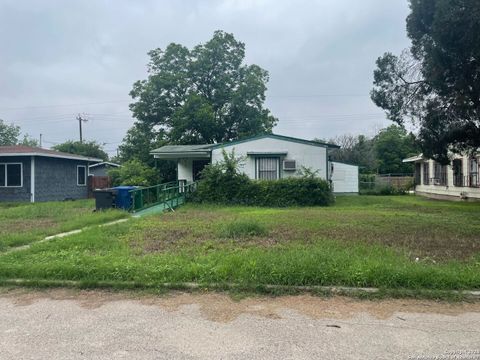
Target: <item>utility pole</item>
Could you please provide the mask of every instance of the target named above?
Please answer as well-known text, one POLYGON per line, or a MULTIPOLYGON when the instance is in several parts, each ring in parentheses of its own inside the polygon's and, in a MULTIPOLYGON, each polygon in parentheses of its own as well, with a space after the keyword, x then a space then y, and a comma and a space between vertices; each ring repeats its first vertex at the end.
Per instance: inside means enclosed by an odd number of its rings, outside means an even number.
POLYGON ((84 142, 83 141, 82 130, 82 123, 88 121, 86 114, 78 114, 76 118, 79 122, 79 127, 80 143, 84 142))
POLYGON ((42 135, 40 132, 39 141, 39 147, 42 148, 42 135))

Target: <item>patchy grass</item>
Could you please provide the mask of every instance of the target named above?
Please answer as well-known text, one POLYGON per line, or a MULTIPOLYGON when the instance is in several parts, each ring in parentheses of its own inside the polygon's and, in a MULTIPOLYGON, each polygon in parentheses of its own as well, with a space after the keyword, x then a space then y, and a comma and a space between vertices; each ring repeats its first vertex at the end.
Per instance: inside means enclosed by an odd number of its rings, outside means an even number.
POLYGON ((77 200, 79 201, 57 202, 51 202, 31 204, 21 203, 0 203, 0 251, 13 247, 24 245, 40 240, 47 236, 62 232, 98 224, 128 216, 126 213, 118 211, 112 211, 93 213, 94 205, 93 200, 77 200))
POLYGON ((220 237, 224 237, 234 239, 251 237, 258 236, 256 237, 265 236, 269 233, 268 232, 267 228, 262 224, 257 221, 253 220, 236 220, 225 224, 222 224, 219 228, 218 233, 220 237))
POLYGON ((405 288, 421 292, 480 288, 480 219, 480 204, 433 201, 414 197, 359 197, 338 197, 337 205, 329 208, 290 208, 284 209, 187 205, 172 213, 144 218, 107 228, 93 228, 83 233, 47 243, 35 244, 29 250, 0 256, 0 279, 20 278, 34 281, 78 281, 90 286, 99 286, 103 283, 116 284, 129 284, 134 287, 160 287, 164 283, 198 282, 207 285, 235 284, 244 289, 256 289, 266 285, 322 285, 376 287, 383 289, 395 289, 400 295, 405 288), (230 236, 218 229, 241 223, 242 230, 255 224, 263 231, 247 236, 230 236))

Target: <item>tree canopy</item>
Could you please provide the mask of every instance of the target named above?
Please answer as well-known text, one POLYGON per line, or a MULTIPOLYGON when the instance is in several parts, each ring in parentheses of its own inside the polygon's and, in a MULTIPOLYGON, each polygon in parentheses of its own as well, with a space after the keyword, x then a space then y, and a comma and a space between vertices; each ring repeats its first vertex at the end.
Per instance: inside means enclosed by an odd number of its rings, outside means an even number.
POLYGON ((135 102, 130 105, 134 117, 138 120, 139 126, 143 131, 153 131, 154 138, 161 132, 163 139, 169 143, 179 143, 186 144, 223 142, 258 134, 271 132, 277 121, 264 106, 266 87, 268 80, 268 72, 257 65, 244 65, 245 45, 235 39, 233 35, 222 31, 216 31, 211 39, 204 44, 199 44, 190 50, 182 45, 172 43, 163 50, 158 48, 149 52, 148 79, 135 82, 130 93, 135 102))
POLYGON ((74 154, 90 157, 99 158, 103 160, 108 160, 108 154, 103 150, 103 146, 95 141, 86 142, 74 141, 70 140, 63 143, 53 146, 53 149, 59 151, 74 154))
POLYGON ((354 136, 354 135, 345 134, 345 135, 338 136, 328 141, 339 146, 342 148, 331 150, 331 160, 342 162, 359 166, 359 171, 362 173, 373 173, 377 171, 377 159, 373 147, 374 143, 373 140, 363 135, 354 136))
POLYGON ((38 146, 37 140, 31 138, 28 134, 24 134, 23 138, 21 138, 21 130, 19 126, 13 124, 9 124, 5 123, 1 118, 0 121, 0 146, 19 145, 34 146, 38 146))
POLYGON ((378 173, 383 174, 390 174, 394 173, 398 174, 403 173, 413 173, 413 165, 410 163, 403 163, 403 159, 418 154, 419 149, 414 137, 413 134, 408 134, 404 128, 396 125, 392 125, 381 130, 373 139, 373 148, 376 156, 378 173))
POLYGON ((360 173, 401 174, 413 173, 413 165, 409 163, 403 163, 403 159, 416 154, 420 151, 418 143, 412 133, 408 133, 403 127, 396 125, 392 125, 380 130, 377 135, 371 138, 364 135, 353 136, 347 134, 333 138, 328 142, 341 146, 341 148, 332 150, 330 156, 331 160, 347 163, 359 166, 360 173))
POLYGON ((398 56, 387 52, 377 60, 377 67, 374 73, 374 85, 371 95, 373 101, 380 107, 384 109, 390 119, 401 125, 410 120, 418 127, 420 144, 425 155, 444 163, 449 161, 447 152, 476 152, 480 147, 480 2, 476 0, 410 0, 411 12, 407 18, 407 33, 412 42, 411 47, 398 56))

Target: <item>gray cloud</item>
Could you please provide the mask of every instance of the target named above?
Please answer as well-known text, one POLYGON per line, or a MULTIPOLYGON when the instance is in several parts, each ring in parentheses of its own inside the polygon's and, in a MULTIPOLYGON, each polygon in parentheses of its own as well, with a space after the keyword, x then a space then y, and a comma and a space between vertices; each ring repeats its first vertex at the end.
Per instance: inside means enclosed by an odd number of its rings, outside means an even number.
POLYGON ((0 118, 20 125, 24 131, 36 137, 41 132, 48 144, 78 137, 74 115, 79 112, 89 113, 91 120, 85 126, 85 137, 107 143, 106 148, 112 153, 133 121, 128 111, 129 93, 133 82, 146 76, 147 51, 175 42, 191 47, 210 38, 214 30, 219 29, 234 33, 236 38, 246 43, 246 62, 259 64, 270 72, 270 78, 267 105, 280 120, 275 132, 293 136, 327 138, 344 133, 372 133, 375 127, 388 124, 381 111, 372 104, 368 96, 371 85, 375 59, 385 51, 398 52, 409 44, 405 34, 405 18, 408 12, 407 0, 278 1, 273 0, 177 1, 97 1, 23 1, 3 0, 0 4, 0 118))

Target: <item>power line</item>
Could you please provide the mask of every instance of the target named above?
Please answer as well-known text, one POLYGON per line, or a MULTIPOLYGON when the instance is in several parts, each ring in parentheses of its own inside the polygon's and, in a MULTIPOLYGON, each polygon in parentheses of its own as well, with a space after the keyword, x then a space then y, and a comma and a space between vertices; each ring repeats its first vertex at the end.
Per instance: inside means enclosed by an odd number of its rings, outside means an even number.
MULTIPOLYGON (((106 101, 96 102, 74 103, 66 104, 44 105, 35 105, 20 107, 6 107, 0 108, 0 110, 6 110, 4 111, 15 110, 30 109, 47 108, 66 107, 75 106, 98 105, 108 104, 115 103, 128 103, 134 100, 110 100, 106 101)), ((369 97, 369 94, 327 94, 299 94, 295 95, 289 94, 266 94, 266 98, 305 98, 328 97, 369 97)))
POLYGON ((94 105, 98 105, 114 103, 126 103, 131 101, 129 100, 113 100, 111 101, 96 102, 84 103, 66 104, 48 105, 37 105, 22 107, 20 107, 0 108, 0 110, 15 110, 30 109, 47 108, 64 107, 77 106, 94 105))

